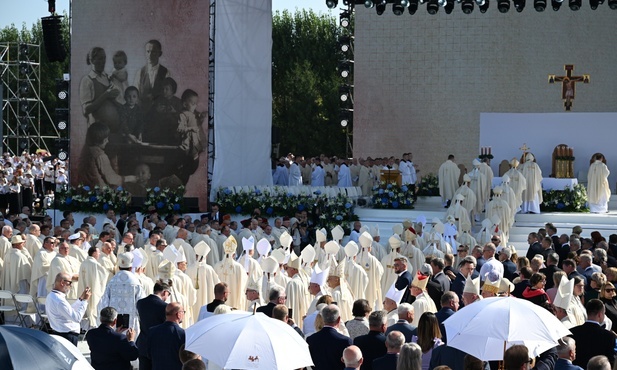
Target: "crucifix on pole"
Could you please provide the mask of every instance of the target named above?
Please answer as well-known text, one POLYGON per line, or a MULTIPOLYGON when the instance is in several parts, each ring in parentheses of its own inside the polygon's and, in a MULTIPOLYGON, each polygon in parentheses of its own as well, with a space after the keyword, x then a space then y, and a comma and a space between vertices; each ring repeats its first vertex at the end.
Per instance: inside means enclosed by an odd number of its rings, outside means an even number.
POLYGON ((590 83, 590 75, 586 74, 579 76, 573 76, 574 65, 570 64, 563 65, 566 72, 565 76, 548 75, 548 80, 551 85, 556 82, 562 82, 562 98, 564 101, 564 106, 566 111, 570 111, 575 97, 575 87, 577 82, 590 83))

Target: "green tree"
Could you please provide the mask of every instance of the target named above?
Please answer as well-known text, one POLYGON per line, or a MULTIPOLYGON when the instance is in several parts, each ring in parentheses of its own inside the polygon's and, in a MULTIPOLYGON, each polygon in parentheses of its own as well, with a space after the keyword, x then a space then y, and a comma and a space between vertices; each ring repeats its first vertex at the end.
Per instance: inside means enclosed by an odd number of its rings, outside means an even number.
POLYGON ((343 57, 337 46, 337 37, 340 31, 335 18, 327 15, 318 15, 311 11, 301 10, 292 15, 288 11, 276 12, 273 16, 273 28, 272 32, 273 42, 272 54, 273 126, 278 129, 280 136, 280 154, 292 153, 313 156, 323 153, 327 155, 345 155, 345 133, 340 124, 340 103, 338 91, 342 81, 337 72, 338 63, 343 57))

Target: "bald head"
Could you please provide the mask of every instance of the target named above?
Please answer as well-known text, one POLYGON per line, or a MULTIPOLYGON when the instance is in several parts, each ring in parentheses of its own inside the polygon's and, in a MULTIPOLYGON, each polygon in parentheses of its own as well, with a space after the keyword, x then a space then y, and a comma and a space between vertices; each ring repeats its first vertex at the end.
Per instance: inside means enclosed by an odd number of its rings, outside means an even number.
POLYGON ((363 361, 362 353, 359 347, 353 345, 346 348, 343 352, 342 360, 347 368, 360 368, 363 361))
POLYGON ((389 353, 399 353, 402 347, 405 342, 405 336, 399 331, 393 330, 387 335, 385 344, 389 353))
POLYGON ((174 322, 178 324, 182 323, 182 320, 184 316, 184 310, 181 304, 177 302, 172 302, 167 305, 165 311, 166 317, 166 321, 169 321, 174 322))

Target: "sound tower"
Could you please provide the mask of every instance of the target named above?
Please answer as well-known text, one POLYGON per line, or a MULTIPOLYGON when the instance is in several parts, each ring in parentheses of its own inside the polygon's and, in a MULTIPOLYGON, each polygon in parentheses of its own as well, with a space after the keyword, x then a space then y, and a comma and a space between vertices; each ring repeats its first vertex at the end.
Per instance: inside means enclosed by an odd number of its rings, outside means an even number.
POLYGON ((45 50, 49 61, 52 62, 60 62, 65 60, 67 55, 66 47, 62 38, 62 16, 50 16, 42 18, 42 26, 45 50))

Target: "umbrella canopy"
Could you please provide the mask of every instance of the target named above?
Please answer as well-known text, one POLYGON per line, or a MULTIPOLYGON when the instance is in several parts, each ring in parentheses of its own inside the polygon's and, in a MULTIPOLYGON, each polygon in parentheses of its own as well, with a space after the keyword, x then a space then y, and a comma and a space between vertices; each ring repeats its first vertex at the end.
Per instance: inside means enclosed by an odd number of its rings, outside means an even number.
POLYGON ((194 324, 186 330, 186 350, 194 352, 225 369, 270 369, 291 370, 313 365, 307 343, 302 338, 291 326, 279 320, 273 319, 261 313, 239 312, 235 311, 231 313, 211 316, 194 324))
POLYGON ((72 353, 59 342, 46 333, 42 331, 12 326, 3 326, 0 326, 0 368, 5 370, 20 369, 42 369, 49 370, 72 369, 77 359, 72 353))
POLYGON ((459 349, 484 361, 497 360, 502 360, 504 351, 512 345, 521 344, 527 347, 531 355, 535 356, 557 345, 560 338, 571 334, 559 320, 545 309, 526 300, 512 297, 496 297, 482 300, 466 306, 446 320, 444 322, 448 341, 447 345, 459 349))

